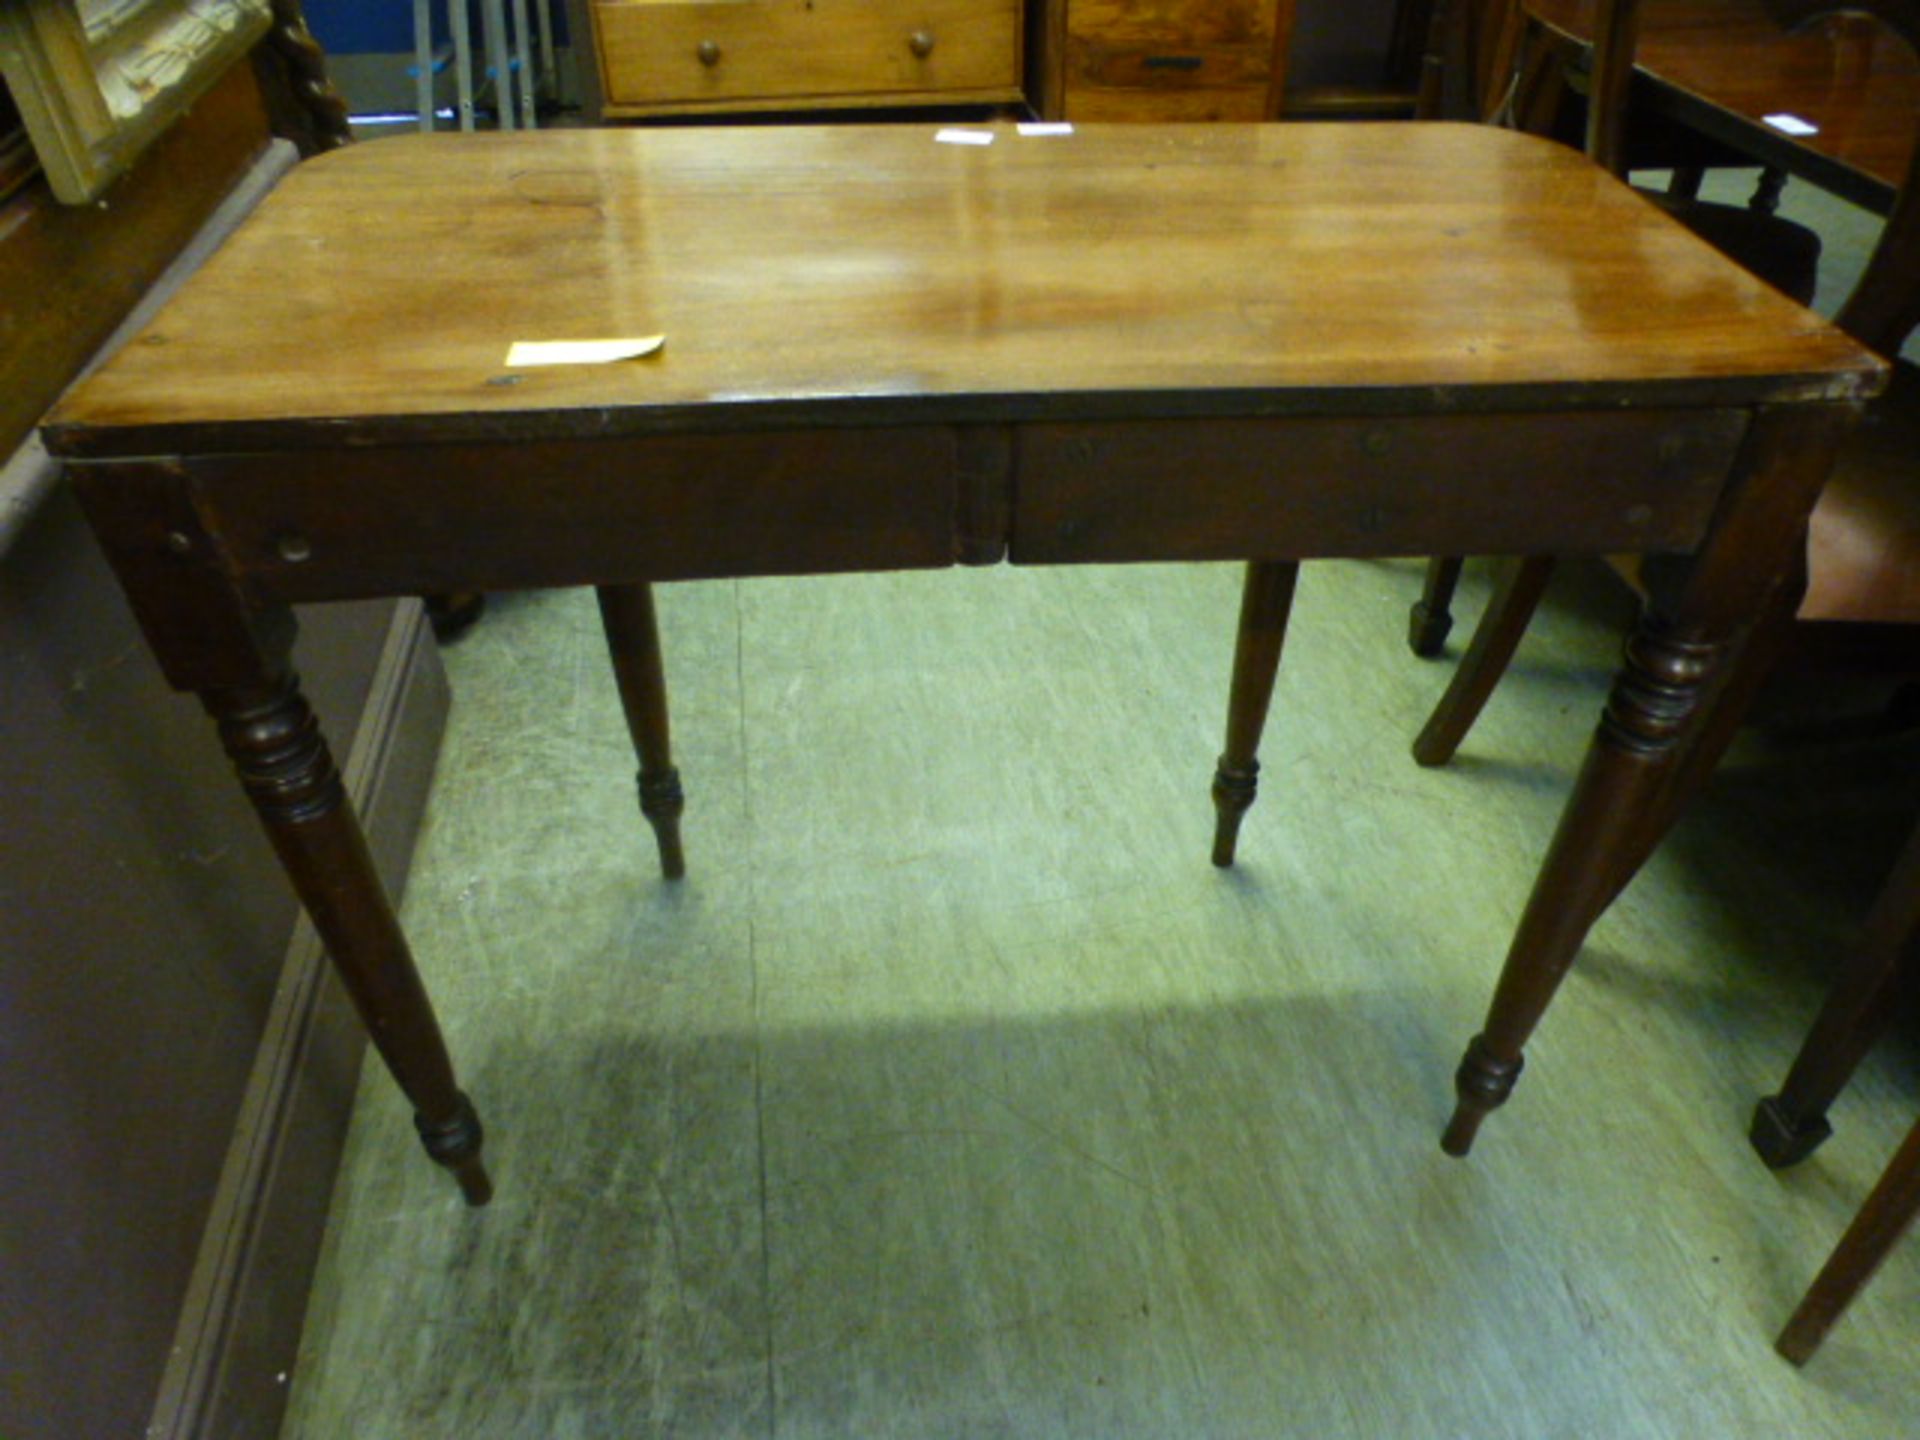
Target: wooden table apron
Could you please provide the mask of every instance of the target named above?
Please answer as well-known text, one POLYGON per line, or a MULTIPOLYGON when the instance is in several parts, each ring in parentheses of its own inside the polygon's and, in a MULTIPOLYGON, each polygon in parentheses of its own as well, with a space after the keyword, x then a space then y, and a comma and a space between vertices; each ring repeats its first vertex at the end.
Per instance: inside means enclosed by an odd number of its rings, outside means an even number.
MULTIPOLYGON (((414 1105, 423 1142, 477 1204, 488 1196, 478 1117, 458 1086, 433 1013, 323 741, 290 668, 291 604, 377 595, 978 564, 1231 559, 1253 561, 1229 708, 1248 781, 1283 630, 1293 561, 1324 556, 1650 552, 1654 588, 1518 930, 1487 1019, 1455 1078, 1459 1104, 1444 1143, 1464 1154, 1482 1117, 1507 1098, 1529 1037, 1591 924, 1656 838, 1688 723, 1720 657, 1786 572, 1836 445, 1885 367, 1685 240, 1683 289, 1711 319, 1668 374, 1655 371, 1589 382, 1552 374, 1554 356, 1508 366, 1542 383, 1178 385, 873 394, 860 388, 753 404, 691 403, 635 414, 528 407, 364 414, 351 423, 250 413, 174 386, 141 355, 70 399, 49 430, 169 682, 202 695, 245 787, 389 1067, 414 1105), (1750 356, 1777 339, 1777 369, 1750 356)), ((194 317, 229 315, 244 257, 154 331, 189 365, 194 317)), ((918 152, 878 129, 871 136, 711 142, 745 156, 828 143, 906 167, 918 152)), ((1174 145, 1204 171, 1216 146, 1223 165, 1249 142, 1138 129, 1087 154, 1174 145)), ((1257 137, 1256 145, 1376 157, 1394 138, 1257 137)), ((1592 184, 1579 159, 1500 149, 1552 170, 1549 187, 1592 184)), ((1461 134, 1462 153, 1526 143, 1461 134)), ((1664 246, 1665 220, 1619 212, 1664 246)), ((1280 305, 1271 280, 1249 271, 1244 285, 1280 305)), ((686 139, 595 142, 684 147, 686 139)), ((1518 247, 1544 242, 1515 221, 1518 247)), ((1109 363, 1097 345, 1078 364, 1109 363)))

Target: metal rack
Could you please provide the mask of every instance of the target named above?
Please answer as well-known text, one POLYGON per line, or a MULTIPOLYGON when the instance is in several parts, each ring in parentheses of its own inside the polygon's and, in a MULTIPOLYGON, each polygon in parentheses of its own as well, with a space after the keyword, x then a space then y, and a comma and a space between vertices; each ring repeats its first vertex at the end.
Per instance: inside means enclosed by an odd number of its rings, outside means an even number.
POLYGON ((433 41, 433 0, 414 0, 415 83, 420 130, 436 129, 436 79, 441 68, 452 67, 457 97, 454 113, 459 130, 476 130, 476 99, 491 91, 498 130, 537 129, 539 99, 558 95, 558 77, 551 0, 479 0, 483 65, 477 72, 468 0, 447 0, 449 44, 436 48, 433 41))

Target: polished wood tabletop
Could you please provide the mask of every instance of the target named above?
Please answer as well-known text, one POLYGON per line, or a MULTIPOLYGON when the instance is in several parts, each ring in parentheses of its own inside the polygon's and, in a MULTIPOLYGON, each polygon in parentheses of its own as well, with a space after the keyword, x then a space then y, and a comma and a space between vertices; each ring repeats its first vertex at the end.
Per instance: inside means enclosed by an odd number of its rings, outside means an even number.
MULTIPOLYGON (((1677 118, 1870 207, 1885 212, 1909 171, 1920 107, 1920 60, 1898 33, 1864 15, 1835 16, 1790 32, 1769 13, 1765 0, 1645 0, 1635 58, 1637 68, 1653 79, 1677 118), (1812 135, 1794 135, 1766 119, 1784 113, 1817 127, 1812 135)), ((1598 0, 1525 0, 1527 11, 1551 29, 1582 44, 1591 43, 1598 0)))
POLYGON ((1751 401, 1782 393, 1846 396, 1858 386, 1860 353, 1574 154, 1535 139, 1475 126, 1115 126, 1031 139, 999 126, 989 147, 937 143, 929 126, 618 131, 400 138, 332 153, 301 166, 141 336, 58 408, 51 431, 67 453, 105 454, 462 437, 608 434, 830 414, 841 420, 1425 408, 1508 408, 1534 396, 1751 401), (513 342, 664 334, 658 355, 614 364, 508 369, 513 342))
POLYGON ((1744 626, 1783 584, 1833 454, 1887 367, 1844 334, 1783 298, 1572 150, 1488 126, 1132 126, 944 144, 930 126, 560 132, 395 139, 315 159, 294 173, 154 321, 61 404, 47 430, 170 684, 197 693, 388 1067, 414 1106, 423 1143, 477 1204, 488 1198, 481 1131, 291 660, 295 603, 371 595, 554 585, 596 585, 665 876, 681 874, 681 805, 650 586, 658 580, 994 563, 1226 559, 1249 561, 1217 769, 1214 864, 1233 863, 1300 559, 1335 555, 1648 553, 1653 592, 1520 922, 1483 1029, 1461 1062, 1445 1148, 1461 1155, 1520 1074, 1521 1052, 1588 931, 1672 819, 1699 703, 1744 626), (516 344, 663 338, 648 354, 601 363, 511 364, 516 344))

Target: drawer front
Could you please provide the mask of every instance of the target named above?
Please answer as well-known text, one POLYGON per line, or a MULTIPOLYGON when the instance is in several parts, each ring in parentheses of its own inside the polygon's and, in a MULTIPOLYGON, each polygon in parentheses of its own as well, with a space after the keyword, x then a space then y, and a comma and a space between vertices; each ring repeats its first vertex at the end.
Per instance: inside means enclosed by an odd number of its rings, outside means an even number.
POLYGON ((1018 437, 1012 558, 1017 563, 1154 560, 1269 559, 1383 555, 1684 553, 1703 537, 1747 425, 1746 411, 1644 410, 1366 418, 1237 419, 1033 425, 1018 437))
POLYGON ((903 427, 410 446, 365 451, 348 467, 326 450, 273 455, 211 457, 191 462, 196 498, 227 562, 261 599, 302 601, 468 589, 495 590, 616 582, 942 567, 979 556, 978 532, 991 550, 1005 530, 1004 517, 977 519, 981 472, 993 473, 995 455, 947 427, 903 427))
POLYGON ((1069 0, 1065 61, 1067 117, 1090 120, 1257 120, 1265 118, 1275 46, 1275 0, 1069 0))
POLYGON ((1021 10, 1019 0, 729 0, 682 3, 637 2, 596 4, 594 11, 607 101, 611 106, 680 105, 792 98, 1018 90, 1020 82, 1021 10))

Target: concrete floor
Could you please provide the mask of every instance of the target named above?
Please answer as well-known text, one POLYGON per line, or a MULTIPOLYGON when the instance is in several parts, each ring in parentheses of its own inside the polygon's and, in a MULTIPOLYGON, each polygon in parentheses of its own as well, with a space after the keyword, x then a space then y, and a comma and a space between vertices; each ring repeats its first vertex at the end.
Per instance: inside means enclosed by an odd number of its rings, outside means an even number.
MULTIPOLYGON (((1873 697, 1779 696, 1693 813, 1597 930, 1531 1049, 1528 1075, 1464 1164, 1438 1152, 1458 1052, 1479 1021, 1520 906, 1593 722, 1632 605, 1600 573, 1568 572, 1459 761, 1428 773, 1406 754, 1449 663, 1413 660, 1401 640, 1417 562, 1308 566, 1237 869, 1210 867, 1207 785, 1218 746, 1240 573, 1230 566, 999 570, 665 586, 658 593, 687 807, 688 880, 659 880, 590 595, 504 596, 447 658, 456 706, 404 913, 466 1085, 486 1116, 498 1200, 476 1213, 418 1153, 404 1102, 369 1064, 283 1433, 290 1440, 642 1436, 720 1437, 1887 1437, 1920 1432, 1909 1364, 1920 1329, 1920 1245, 1900 1252, 1804 1373, 1775 1358, 1769 1342, 1920 1104, 1910 1049, 1883 1046, 1836 1112, 1837 1138, 1797 1172, 1768 1173, 1743 1139, 1752 1100, 1777 1083, 1920 800, 1919 743, 1874 724, 1873 697)), ((1469 567, 1462 631, 1484 598, 1484 567, 1469 567)))

